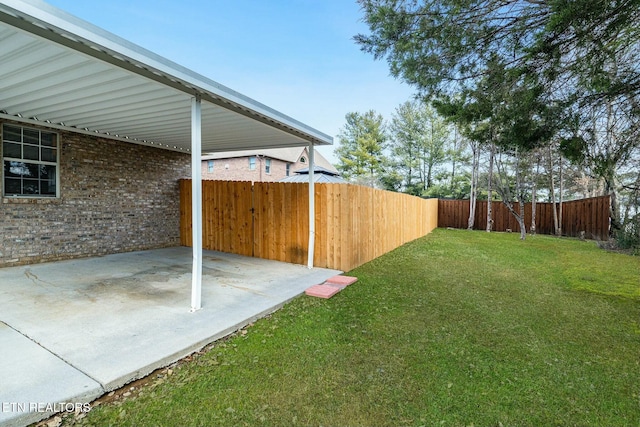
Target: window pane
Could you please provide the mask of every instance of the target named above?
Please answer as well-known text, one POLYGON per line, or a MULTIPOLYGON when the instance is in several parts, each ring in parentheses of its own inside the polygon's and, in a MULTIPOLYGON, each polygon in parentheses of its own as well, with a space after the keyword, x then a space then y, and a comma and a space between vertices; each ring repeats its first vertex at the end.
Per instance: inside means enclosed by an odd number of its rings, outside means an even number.
POLYGON ((41 132, 41 144, 44 146, 52 147, 56 147, 57 145, 57 141, 56 134, 44 132, 41 132))
POLYGON ((42 194, 56 196, 57 180, 57 176, 56 172, 57 166, 47 165, 42 165, 45 171, 44 175, 41 170, 41 178, 48 178, 41 183, 41 190, 42 194))
POLYGON ((8 125, 4 125, 3 128, 3 140, 8 141, 13 141, 20 142, 22 141, 21 136, 21 128, 13 126, 8 125))
POLYGON ((36 179, 39 177, 39 173, 40 165, 36 164, 28 163, 24 163, 26 167, 28 170, 28 175, 24 175, 24 178, 32 178, 36 179))
POLYGON ((40 141, 40 132, 36 130, 24 128, 23 131, 23 136, 24 140, 23 141, 24 143, 33 144, 39 145, 40 141))
POLYGON ((56 152, 57 150, 53 148, 49 148, 43 147, 41 149, 41 160, 43 161, 56 162, 56 152))
POLYGON ((4 161, 4 169, 5 177, 31 177, 38 178, 38 173, 37 166, 28 164, 23 162, 13 161, 4 161), (35 170, 31 170, 29 166, 36 166, 35 170))
POLYGON ((46 180, 41 180, 40 183, 40 194, 43 195, 49 195, 54 196, 56 195, 55 178, 54 179, 46 180))
POLYGON ((23 181, 23 194, 39 194, 39 180, 25 179, 23 181))
POLYGON ((18 158, 22 158, 21 153, 21 145, 16 143, 4 142, 3 145, 3 156, 5 157, 18 158))
POLYGON ((14 173, 12 163, 18 163, 16 162, 5 161, 3 162, 4 172, 4 176, 7 177, 12 177, 21 176, 18 174, 14 173))
POLYGON ((39 147, 37 146, 27 145, 23 145, 23 158, 27 160, 39 160, 39 147))
POLYGON ((39 165, 39 177, 42 179, 51 179, 55 180, 56 176, 56 166, 50 165, 39 165))
POLYGON ((20 179, 12 178, 5 178, 4 183, 4 187, 5 195, 20 195, 21 193, 21 181, 20 179))
POLYGON ((57 190, 58 137, 56 133, 42 132, 40 130, 8 125, 2 125, 2 159, 4 174, 3 193, 9 196, 40 196, 55 197, 57 190), (46 162, 54 164, 44 164, 46 162))

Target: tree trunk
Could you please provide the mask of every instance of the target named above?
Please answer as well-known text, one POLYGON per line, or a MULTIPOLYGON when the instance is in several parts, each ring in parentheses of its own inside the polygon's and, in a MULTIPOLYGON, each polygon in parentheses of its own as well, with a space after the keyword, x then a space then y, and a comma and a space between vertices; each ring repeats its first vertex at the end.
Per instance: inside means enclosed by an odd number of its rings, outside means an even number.
POLYGON ((471 189, 470 192, 470 211, 468 221, 468 230, 473 230, 475 223, 475 216, 477 200, 477 192, 479 173, 479 165, 480 147, 479 143, 475 142, 470 142, 471 147, 473 156, 472 163, 471 189))
MULTIPOLYGON (((613 234, 622 229, 622 225, 620 221, 620 216, 619 205, 615 188, 615 162, 610 158, 603 162, 604 170, 603 176, 605 183, 605 194, 610 195, 610 214, 611 228, 610 232, 613 234)), ((613 116, 613 111, 612 102, 609 98, 607 102, 607 131, 606 136, 607 142, 607 146, 614 146, 617 139, 614 130, 615 125, 613 124, 615 120, 613 116)))
POLYGON ((426 187, 428 190, 431 186, 431 177, 432 173, 433 161, 432 163, 433 157, 434 137, 434 127, 433 120, 431 120, 430 123, 430 146, 432 147, 430 151, 429 161, 428 163, 426 187))
POLYGON ((526 237, 526 232, 525 215, 524 200, 521 198, 519 198, 519 209, 520 213, 516 218, 518 222, 520 229, 520 239, 525 241, 526 237))
POLYGON ((421 169, 422 175, 422 189, 423 191, 427 189, 427 157, 426 148, 423 148, 422 153, 422 165, 421 169))
POLYGON ((412 188, 413 180, 413 175, 412 177, 413 171, 413 153, 410 147, 408 150, 409 165, 408 166, 408 174, 407 178, 406 183, 407 188, 410 189, 412 188))
POLYGON ((535 180, 532 186, 532 203, 531 207, 532 213, 531 212, 532 217, 531 221, 530 232, 533 235, 537 234, 536 233, 536 214, 537 190, 535 182, 535 180))
POLYGON ((516 219, 519 225, 520 229, 520 239, 525 241, 526 237, 525 212, 524 201, 524 193, 522 179, 523 181, 522 172, 522 168, 520 155, 519 150, 516 149, 516 192, 517 198, 519 205, 519 215, 516 215, 516 219))
POLYGON ((556 235, 562 236, 563 211, 563 195, 564 189, 563 180, 564 182, 563 175, 563 164, 562 157, 560 157, 559 162, 559 181, 560 179, 559 188, 559 210, 557 222, 556 235))
POLYGON ((553 171, 553 159, 552 155, 551 144, 550 144, 548 149, 549 163, 550 188, 551 197, 552 201, 553 214, 554 228, 554 232, 557 236, 558 232, 558 215, 556 203, 555 192, 555 187, 553 171))
POLYGON ((608 194, 610 197, 610 208, 611 232, 616 232, 622 229, 622 226, 620 220, 620 210, 614 185, 614 171, 610 169, 606 171, 606 176, 604 177, 605 187, 605 194, 608 194))
POLYGON ((498 156, 495 158, 497 173, 498 175, 496 188, 501 198, 503 203, 514 217, 518 223, 520 230, 520 236, 521 240, 525 240, 526 236, 526 226, 524 222, 524 202, 521 173, 521 167, 517 148, 515 153, 516 161, 515 167, 516 187, 516 198, 519 204, 519 210, 518 212, 514 209, 511 191, 509 187, 509 179, 507 170, 502 160, 502 151, 500 151, 498 156))
POLYGON ((536 150, 535 157, 536 155, 536 167, 532 182, 532 216, 530 230, 530 234, 535 235, 536 233, 536 214, 537 192, 537 180, 539 175, 540 159, 540 152, 536 150))
POLYGON ((492 142, 490 150, 489 168, 488 175, 488 187, 487 206, 487 210, 486 231, 491 233, 493 224, 492 215, 492 190, 493 172, 495 152, 495 144, 492 142))
POLYGON ((452 169, 450 185, 450 190, 452 194, 453 192, 454 185, 456 170, 457 151, 458 145, 458 134, 457 127, 455 127, 454 130, 453 155, 452 153, 452 169))

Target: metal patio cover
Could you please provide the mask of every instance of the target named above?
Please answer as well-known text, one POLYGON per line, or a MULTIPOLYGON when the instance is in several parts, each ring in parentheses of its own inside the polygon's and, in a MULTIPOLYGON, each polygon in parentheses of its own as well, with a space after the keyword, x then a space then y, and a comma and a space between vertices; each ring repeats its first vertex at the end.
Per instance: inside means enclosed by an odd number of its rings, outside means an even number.
POLYGON ((46 126, 179 151, 188 152, 191 146, 191 100, 195 97, 202 100, 202 152, 234 150, 332 144, 331 137, 226 87, 97 27, 38 0, 0 0, 0 117, 30 123, 38 123, 46 126))

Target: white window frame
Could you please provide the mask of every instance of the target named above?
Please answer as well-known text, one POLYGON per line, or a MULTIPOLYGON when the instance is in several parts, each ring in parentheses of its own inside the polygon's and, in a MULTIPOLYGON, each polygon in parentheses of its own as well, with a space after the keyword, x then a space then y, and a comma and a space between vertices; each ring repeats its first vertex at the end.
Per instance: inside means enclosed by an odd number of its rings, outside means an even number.
POLYGON ((208 160, 207 163, 207 169, 208 173, 213 173, 214 171, 214 161, 212 160, 208 160))
POLYGON ((267 174, 271 174, 271 159, 265 159, 265 173, 267 174))
POLYGON ((0 147, 0 156, 2 163, 2 170, 0 178, 0 184, 2 187, 2 197, 7 198, 40 198, 45 199, 60 198, 60 136, 57 132, 11 123, 1 123, 0 127, 2 135, 0 147), (6 189, 5 180, 4 165, 5 161, 11 161, 39 165, 55 166, 55 194, 25 194, 23 188, 20 194, 7 194, 6 189), (11 144, 19 144, 22 158, 5 156, 4 148, 6 143, 11 144), (5 140, 6 131, 5 127, 20 128, 21 141, 5 140), (24 147, 38 147, 38 160, 24 159, 24 147), (56 160, 52 161, 42 160, 43 148, 54 148, 56 160), (25 130, 38 133, 38 145, 25 142, 25 130), (56 142, 54 146, 50 146, 42 145, 42 134, 52 134, 55 138, 56 142))
POLYGON ((249 170, 254 170, 256 169, 256 165, 257 161, 256 156, 251 156, 248 158, 249 166, 249 170))
POLYGON ((286 163, 286 175, 287 177, 290 176, 291 164, 292 163, 286 163))

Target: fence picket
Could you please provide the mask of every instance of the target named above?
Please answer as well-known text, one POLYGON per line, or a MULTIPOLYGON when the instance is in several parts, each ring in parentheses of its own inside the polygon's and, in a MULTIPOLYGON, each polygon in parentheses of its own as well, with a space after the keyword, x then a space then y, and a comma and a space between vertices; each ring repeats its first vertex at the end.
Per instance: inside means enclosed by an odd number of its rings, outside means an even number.
MULTIPOLYGON (((609 211, 610 196, 602 196, 593 198, 563 202, 563 214, 562 223, 563 235, 573 237, 580 237, 583 233, 585 238, 607 240, 609 233, 609 211)), ((467 221, 469 213, 469 200, 438 200, 438 227, 467 228, 467 221)), ((505 232, 509 229, 514 232, 520 232, 518 223, 503 203, 493 201, 492 206, 493 230, 505 232)), ((536 233, 541 234, 551 234, 555 232, 553 221, 553 203, 536 202, 536 233)), ((484 230, 486 226, 487 201, 477 201, 474 229, 484 230)), ((525 208, 525 223, 528 232, 531 224, 531 203, 526 203, 525 208)), ((518 204, 514 202, 514 209, 519 212, 518 204)))
MULTIPOLYGON (((346 184, 316 184, 315 204, 316 208, 316 244, 314 265, 348 271, 401 245, 429 233, 438 226, 438 201, 434 199, 426 200, 407 195, 346 184)), ((308 183, 257 183, 204 180, 203 185, 203 245, 205 249, 222 251, 306 265, 309 228, 308 223, 308 183)), ((180 181, 181 245, 191 246, 191 181, 186 179, 180 181)))

